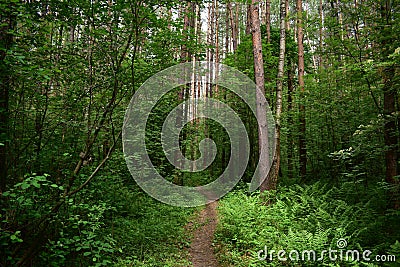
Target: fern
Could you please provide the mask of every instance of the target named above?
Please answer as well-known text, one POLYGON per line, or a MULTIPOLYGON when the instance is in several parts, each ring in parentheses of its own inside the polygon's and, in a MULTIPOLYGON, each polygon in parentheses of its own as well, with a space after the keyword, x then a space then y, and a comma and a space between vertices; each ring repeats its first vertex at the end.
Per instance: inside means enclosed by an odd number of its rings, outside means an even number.
MULTIPOLYGON (((219 210, 220 221, 216 234, 216 241, 228 256, 224 256, 222 260, 231 257, 229 263, 235 266, 314 266, 318 265, 331 266, 361 266, 361 262, 331 262, 327 256, 322 262, 302 262, 279 261, 275 255, 272 261, 259 261, 257 255, 258 251, 266 248, 270 251, 278 251, 282 249, 288 252, 292 250, 314 250, 318 252, 329 249, 337 249, 337 241, 344 238, 347 242, 346 249, 371 250, 375 254, 388 251, 390 244, 384 241, 385 235, 376 233, 385 231, 384 220, 388 218, 377 214, 376 209, 380 200, 369 194, 362 192, 363 198, 369 200, 355 202, 353 196, 349 198, 348 192, 355 191, 356 183, 345 183, 341 188, 329 187, 318 182, 308 186, 293 185, 275 192, 264 192, 261 198, 257 195, 248 195, 243 189, 232 192, 220 201, 219 210), (376 237, 382 235, 382 239, 376 237), (266 202, 271 204, 265 206, 266 202)), ((392 249, 395 254, 399 246, 396 242, 392 249)), ((393 213, 392 218, 399 218, 397 213, 393 213)))

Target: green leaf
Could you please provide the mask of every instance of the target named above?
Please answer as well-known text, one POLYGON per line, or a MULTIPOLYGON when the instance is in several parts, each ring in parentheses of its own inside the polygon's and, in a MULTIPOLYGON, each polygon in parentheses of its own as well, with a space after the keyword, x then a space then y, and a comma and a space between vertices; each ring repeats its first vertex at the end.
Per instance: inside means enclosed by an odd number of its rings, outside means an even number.
POLYGON ((37 176, 36 175, 35 180, 42 181, 47 181, 46 177, 49 176, 45 174, 42 176, 37 176))
POLYGON ((30 184, 26 183, 22 183, 21 186, 22 189, 24 190, 30 187, 30 184))
POLYGON ((32 185, 36 187, 36 188, 40 188, 40 184, 36 181, 34 179, 32 182, 32 185))

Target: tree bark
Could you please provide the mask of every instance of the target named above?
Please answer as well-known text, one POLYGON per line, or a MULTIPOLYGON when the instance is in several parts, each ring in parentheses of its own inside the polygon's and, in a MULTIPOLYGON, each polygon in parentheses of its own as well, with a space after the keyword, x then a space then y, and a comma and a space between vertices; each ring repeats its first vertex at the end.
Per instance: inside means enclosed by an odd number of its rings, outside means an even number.
POLYGON ((274 157, 270 173, 269 173, 267 181, 267 190, 275 190, 277 187, 278 178, 280 167, 281 158, 280 143, 281 113, 282 115, 282 95, 283 89, 284 67, 285 58, 286 42, 286 0, 281 0, 280 5, 280 35, 279 50, 278 71, 276 85, 276 109, 275 114, 276 114, 275 137, 275 150, 274 157))
POLYGON ((219 49, 219 17, 218 4, 218 0, 215 0, 215 10, 214 8, 215 16, 215 61, 218 65, 219 61, 220 52, 219 49))
POLYGON ((254 66, 255 82, 257 87, 256 98, 256 115, 258 123, 259 156, 260 154, 259 163, 259 175, 260 181, 263 181, 260 187, 261 192, 267 189, 267 179, 269 162, 268 143, 268 132, 266 116, 266 111, 265 88, 263 57, 262 48, 262 44, 260 24, 259 13, 259 5, 257 0, 252 0, 252 4, 250 5, 248 18, 250 18, 251 24, 252 40, 253 46, 254 66))
POLYGON ((270 43, 271 39, 271 0, 266 0, 266 25, 267 39, 267 43, 270 43))
POLYGON ((253 5, 249 4, 247 6, 247 14, 246 25, 245 34, 247 35, 252 33, 252 19, 251 15, 252 11, 252 6, 253 5))
POLYGON ((323 60, 322 56, 323 52, 323 26, 324 22, 323 13, 323 1, 321 0, 319 2, 319 20, 320 18, 319 25, 319 68, 322 68, 323 64, 322 62, 323 60))
POLYGON ((288 90, 287 100, 288 104, 288 119, 287 123, 289 127, 288 132, 287 140, 288 144, 287 166, 288 174, 288 178, 293 178, 294 174, 294 166, 293 162, 294 154, 293 130, 290 126, 294 124, 293 121, 293 86, 294 66, 289 57, 288 60, 288 70, 287 72, 288 80, 287 84, 288 90))
MULTIPOLYGON (((215 63, 218 64, 220 60, 219 41, 219 15, 218 4, 218 0, 215 0, 214 8, 215 28, 215 63)), ((216 80, 215 82, 214 90, 215 95, 218 95, 218 85, 216 80)), ((218 76, 217 74, 216 78, 218 76)))
POLYGON ((226 4, 225 23, 225 55, 226 55, 230 52, 231 48, 231 37, 232 39, 230 32, 231 34, 231 11, 232 7, 230 2, 228 1, 226 4))
MULTIPOLYGON (((237 26, 236 20, 234 16, 233 10, 232 3, 228 3, 230 4, 227 4, 227 8, 229 8, 229 13, 227 14, 229 17, 231 33, 231 40, 232 50, 233 52, 237 50, 238 42, 237 30, 238 24, 237 26)), ((238 6, 234 7, 237 9, 238 6)))
POLYGON ((12 32, 14 31, 16 20, 16 16, 14 11, 15 3, 10 3, 5 11, 3 11, 5 16, 1 18, 0 35, 0 48, 1 46, 0 55, 0 193, 6 191, 8 167, 7 160, 8 155, 9 129, 9 104, 10 84, 11 76, 10 69, 6 61, 7 54, 13 42, 13 36, 12 32))
POLYGON ((239 46, 240 41, 240 37, 241 33, 240 28, 240 21, 239 16, 240 18, 240 12, 241 8, 239 7, 243 6, 237 3, 235 5, 235 29, 236 45, 236 49, 235 46, 235 42, 234 45, 234 50, 236 51, 238 44, 239 46))
POLYGON ((290 20, 288 19, 289 17, 289 11, 290 13, 289 6, 289 0, 286 0, 285 4, 286 6, 286 30, 289 31, 290 29, 290 20))
MULTIPOLYGON (((383 82, 384 108, 384 117, 385 121, 384 128, 384 138, 386 149, 385 153, 386 173, 386 182, 393 186, 389 193, 389 208, 400 209, 400 194, 399 190, 400 180, 397 176, 398 172, 397 160, 399 146, 398 143, 398 136, 399 134, 396 130, 396 124, 398 124, 395 114, 397 110, 396 109, 397 89, 394 84, 393 81, 395 77, 395 66, 391 65, 385 67, 381 70, 383 82)), ((390 1, 386 0, 381 3, 381 16, 383 28, 381 31, 382 35, 389 36, 392 34, 392 19, 390 1)), ((381 49, 382 61, 387 60, 388 55, 391 53, 389 46, 388 39, 384 39, 381 43, 381 49)))
POLYGON ((306 145, 306 129, 305 106, 302 101, 304 101, 304 92, 305 88, 304 75, 304 71, 305 67, 304 62, 303 28, 302 23, 303 23, 302 18, 302 0, 297 0, 297 31, 298 53, 298 79, 300 94, 300 98, 299 111, 300 115, 299 144, 299 151, 300 175, 303 180, 306 175, 307 156, 306 145))

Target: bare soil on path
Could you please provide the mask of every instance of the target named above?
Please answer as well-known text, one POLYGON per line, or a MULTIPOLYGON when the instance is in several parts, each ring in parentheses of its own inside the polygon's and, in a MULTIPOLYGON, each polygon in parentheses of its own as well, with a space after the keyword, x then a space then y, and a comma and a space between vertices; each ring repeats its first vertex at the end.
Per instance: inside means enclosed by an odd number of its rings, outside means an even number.
POLYGON ((189 250, 190 258, 192 262, 194 267, 218 267, 218 263, 214 254, 213 239, 218 220, 217 213, 217 208, 218 202, 214 200, 214 202, 207 204, 205 208, 199 213, 196 223, 200 225, 193 233, 193 238, 189 250))

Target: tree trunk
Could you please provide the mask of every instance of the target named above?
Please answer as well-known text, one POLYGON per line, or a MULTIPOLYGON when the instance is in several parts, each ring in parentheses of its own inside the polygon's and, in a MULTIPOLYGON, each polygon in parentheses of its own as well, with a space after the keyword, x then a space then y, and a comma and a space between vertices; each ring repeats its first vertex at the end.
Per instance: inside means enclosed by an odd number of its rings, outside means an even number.
POLYGON ((324 22, 323 13, 323 1, 321 0, 319 2, 319 15, 320 19, 319 24, 319 68, 322 68, 323 64, 322 63, 323 57, 322 59, 323 49, 323 26, 324 22))
POLYGON ((293 178, 294 174, 293 169, 294 171, 294 159, 293 161, 294 156, 294 152, 293 131, 291 125, 294 125, 293 118, 293 80, 294 66, 291 61, 289 56, 288 63, 288 73, 287 71, 288 80, 287 84, 288 90, 287 103, 288 101, 288 119, 287 123, 289 127, 288 128, 288 137, 287 135, 288 149, 287 161, 288 167, 287 166, 288 173, 288 178, 293 178))
POLYGON ((286 6, 286 30, 288 31, 290 30, 290 26, 289 13, 290 12, 289 9, 289 0, 286 0, 285 4, 286 6))
POLYGON ((7 179, 7 171, 8 167, 7 160, 8 155, 9 129, 9 104, 10 82, 11 76, 10 69, 7 65, 6 60, 7 52, 11 47, 13 40, 13 35, 12 33, 14 29, 16 21, 16 16, 14 12, 15 3, 9 3, 5 12, 5 16, 1 18, 0 35, 0 48, 1 46, 0 55, 0 193, 6 191, 7 179))
POLYGON ((302 22, 303 24, 302 17, 302 0, 297 0, 297 31, 298 53, 298 78, 300 94, 300 103, 299 108, 300 116, 299 151, 300 175, 303 180, 306 175, 307 156, 306 145, 306 127, 305 110, 305 106, 303 102, 304 100, 304 89, 305 85, 304 80, 304 67, 305 69, 304 60, 303 29, 302 22))
POLYGON ((259 5, 257 0, 252 0, 252 4, 250 5, 248 18, 250 17, 252 33, 253 52, 254 60, 254 65, 255 81, 257 86, 256 99, 256 115, 258 123, 259 156, 260 154, 259 163, 259 175, 260 181, 263 181, 260 188, 262 192, 267 188, 267 184, 266 180, 269 163, 268 142, 268 132, 266 116, 265 85, 262 46, 259 13, 259 5))
MULTIPOLYGON (((381 71, 383 80, 384 108, 384 117, 385 121, 384 130, 384 138, 386 149, 385 153, 386 173, 386 182, 394 187, 390 190, 390 196, 389 208, 400 209, 400 191, 399 193, 400 179, 396 176, 398 175, 397 156, 399 147, 398 144, 398 137, 399 133, 396 130, 396 108, 397 89, 394 85, 393 81, 395 77, 395 66, 391 65, 392 66, 387 66, 381 71)), ((392 18, 390 5, 390 1, 386 0, 381 5, 381 16, 383 28, 381 31, 383 36, 390 36, 392 34, 392 18)), ((383 39, 381 46, 383 60, 386 60, 391 51, 389 47, 388 39, 383 39)))
POLYGON ((237 3, 235 5, 235 35, 236 39, 235 37, 234 49, 236 52, 237 47, 240 42, 240 37, 241 33, 239 24, 240 22, 240 18, 239 20, 240 15, 241 5, 237 3), (236 43, 236 48, 235 46, 236 43))
POLYGON ((226 4, 225 23, 225 55, 226 55, 230 52, 231 48, 231 11, 232 7, 230 2, 228 1, 226 4))
POLYGON ((396 180, 395 176, 397 176, 397 143, 396 122, 394 116, 396 109, 396 105, 395 101, 396 97, 396 91, 393 87, 392 81, 394 78, 394 67, 390 66, 382 70, 383 76, 383 80, 384 86, 383 90, 384 94, 384 113, 385 117, 384 134, 385 145, 388 147, 385 153, 386 169, 386 180, 388 183, 395 184, 396 180))
MULTIPOLYGON (((219 44, 219 17, 218 4, 218 0, 215 0, 214 19, 215 17, 215 63, 218 64, 219 62, 220 57, 219 44)), ((216 79, 214 89, 216 95, 218 95, 218 83, 216 79)), ((219 75, 215 76, 218 77, 218 76, 219 75)))
POLYGON ((219 61, 220 52, 219 49, 219 17, 218 4, 218 0, 215 0, 215 10, 214 8, 215 16, 215 61, 218 65, 219 61))
MULTIPOLYGON (((236 20, 234 16, 232 4, 230 2, 227 7, 229 10, 228 16, 229 16, 231 32, 231 36, 232 50, 233 52, 237 50, 238 42, 237 33, 237 29, 238 25, 236 24, 236 20)), ((236 8, 237 10, 237 5, 236 8)))
POLYGON ((252 6, 253 5, 249 4, 247 6, 247 14, 246 25, 245 34, 247 35, 252 33, 252 20, 251 22, 252 18, 251 16, 252 10, 252 6))
MULTIPOLYGON (((266 4, 265 13, 266 13, 265 18, 266 31, 267 43, 270 44, 271 42, 271 0, 266 0, 266 4)), ((269 85, 272 79, 270 71, 265 74, 265 79, 267 82, 267 90, 268 90, 266 94, 268 94, 269 95, 267 99, 267 100, 270 104, 270 106, 273 110, 273 105, 272 100, 274 99, 273 94, 274 96, 274 90, 269 85)))
POLYGON ((271 0, 266 0, 266 25, 267 39, 267 43, 270 43, 271 39, 271 16, 271 0))
POLYGON ((268 176, 267 183, 267 190, 274 190, 277 188, 277 184, 280 167, 281 154, 280 147, 280 132, 281 124, 282 102, 283 83, 284 73, 284 67, 286 44, 286 0, 280 0, 280 35, 279 50, 278 71, 276 85, 276 109, 275 113, 276 117, 275 136, 275 152, 271 170, 268 176))

